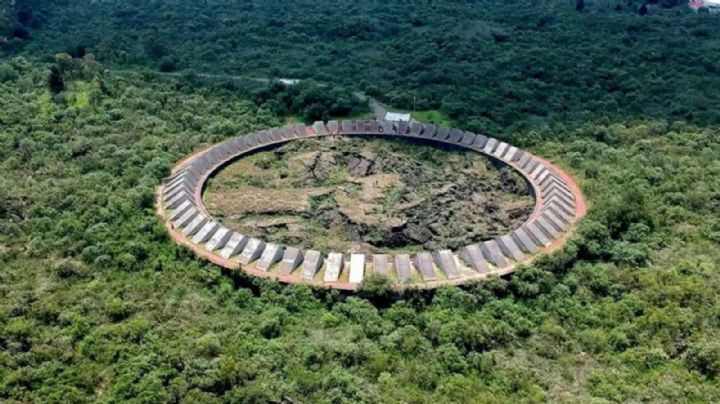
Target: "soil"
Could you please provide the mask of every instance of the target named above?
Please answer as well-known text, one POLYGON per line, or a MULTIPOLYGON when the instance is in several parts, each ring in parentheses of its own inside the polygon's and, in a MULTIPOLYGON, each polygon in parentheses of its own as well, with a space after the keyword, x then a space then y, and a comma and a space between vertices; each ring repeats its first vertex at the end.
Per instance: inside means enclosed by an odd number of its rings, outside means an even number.
POLYGON ((475 152, 399 139, 376 139, 341 137, 294 141, 274 149, 245 156, 227 167, 209 181, 204 197, 208 211, 226 226, 249 236, 259 237, 269 242, 328 251, 375 253, 384 252, 454 249, 500 235, 521 225, 532 213, 534 202, 527 182, 511 168, 475 152))

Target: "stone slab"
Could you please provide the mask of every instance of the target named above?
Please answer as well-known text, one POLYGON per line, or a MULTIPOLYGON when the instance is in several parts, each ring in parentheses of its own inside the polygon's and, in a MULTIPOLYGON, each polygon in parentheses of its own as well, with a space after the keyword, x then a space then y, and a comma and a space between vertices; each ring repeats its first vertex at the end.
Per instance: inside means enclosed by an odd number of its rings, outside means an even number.
POLYGON ((450 129, 446 127, 442 126, 438 126, 437 129, 436 133, 434 137, 439 140, 444 140, 448 138, 450 133, 450 129))
POLYGON ((536 222, 533 222, 524 227, 527 231, 533 241, 536 245, 540 246, 547 247, 551 244, 551 240, 539 226, 536 222))
POLYGON ((238 258, 238 261, 242 264, 246 265, 260 257, 264 249, 266 244, 263 240, 256 238, 251 238, 247 243, 245 247, 242 252, 238 258))
POLYGON ((433 124, 426 124, 423 126, 423 130, 421 134, 421 137, 428 138, 432 138, 436 136, 437 132, 437 126, 433 124))
POLYGON ((355 124, 353 121, 347 120, 343 120, 341 123, 341 132, 345 134, 350 134, 355 132, 355 124))
POLYGON ((382 133, 390 135, 391 134, 395 134, 395 129, 392 121, 381 121, 379 122, 382 133))
POLYGON ((365 132, 369 133, 370 134, 378 134, 380 129, 379 124, 377 121, 371 121, 367 123, 366 122, 365 132))
POLYGON ((208 220, 206 216, 199 214, 192 219, 187 225, 183 227, 182 232, 186 237, 190 237, 195 235, 204 225, 208 220))
POLYGON ((388 272, 388 256, 384 254, 373 254, 373 274, 381 276, 387 276, 388 272))
POLYGON ((470 132, 464 132, 461 140, 460 143, 465 146, 470 147, 475 141, 476 136, 474 133, 470 132))
POLYGON ((554 240, 560 236, 561 232, 556 229, 547 219, 543 214, 535 222, 545 235, 554 240))
POLYGON ((396 133, 400 135, 406 135, 409 131, 409 126, 407 122, 403 121, 400 121, 395 124, 396 129, 396 133))
POLYGON ((514 146, 510 146, 504 154, 505 155, 501 156, 504 161, 509 162, 513 161, 513 159, 518 149, 514 146))
POLYGON ((507 234, 499 237, 495 240, 503 253, 506 257, 510 257, 517 262, 522 262, 524 259, 524 255, 521 250, 509 234, 507 234))
POLYGON ((209 219, 203 226, 195 235, 192 240, 192 243, 199 244, 206 243, 220 227, 218 223, 209 219))
POLYGON ((433 267, 433 262, 431 254, 427 252, 418 252, 415 257, 415 266, 418 270, 422 277, 426 281, 433 281, 437 280, 437 276, 433 267))
POLYGON ((278 272, 281 275, 290 275, 302 262, 304 257, 302 252, 298 249, 294 247, 289 247, 285 250, 278 272))
POLYGON ((546 219, 555 230, 561 233, 569 228, 569 223, 567 223, 558 217, 552 211, 545 209, 542 214, 542 217, 546 219))
POLYGON ((233 233, 228 229, 221 226, 213 235, 210 240, 206 243, 205 248, 208 251, 212 252, 216 250, 221 249, 226 245, 233 233))
POLYGON ((360 133, 361 134, 366 133, 366 122, 364 121, 356 121, 355 124, 355 129, 356 133, 360 133))
POLYGON ((460 249, 459 254, 460 258, 468 264, 471 268, 480 273, 485 273, 489 271, 486 260, 485 259, 480 248, 478 244, 472 244, 474 245, 469 245, 460 249))
POLYGON ((407 254, 397 254, 394 258, 394 264, 397 276, 400 283, 406 283, 410 281, 411 275, 411 265, 410 256, 407 254))
POLYGON ((497 145, 498 143, 497 139, 493 138, 489 138, 483 150, 486 154, 492 154, 492 152, 497 145))
POLYGON ((330 134, 336 134, 340 133, 340 126, 337 120, 332 120, 327 123, 327 132, 330 134))
POLYGON ((314 250, 307 250, 304 255, 304 260, 302 265, 301 274, 301 278, 308 281, 313 280, 318 271, 323 263, 322 255, 321 252, 314 250))
POLYGON ((318 135, 323 135, 327 134, 325 124, 321 121, 316 121, 312 126, 313 131, 318 135))
POLYGON ((278 245, 271 243, 267 243, 265 248, 259 260, 255 265, 256 268, 260 270, 265 271, 269 270, 273 265, 283 259, 284 249, 278 245))
POLYGON ((492 240, 481 243, 481 249, 485 258, 492 263, 500 269, 508 268, 509 264, 506 257, 503 255, 501 250, 496 241, 492 240))
POLYGON ((521 227, 522 228, 517 229, 511 233, 511 236, 514 240, 520 249, 528 253, 533 254, 539 252, 539 245, 534 242, 529 234, 528 234, 526 229, 521 227))
POLYGON ((360 283, 363 281, 365 268, 365 254, 351 254, 350 261, 349 283, 360 283))
POLYGON ((506 149, 510 146, 507 143, 503 142, 499 142, 497 147, 493 153, 496 157, 501 158, 501 156, 508 150, 506 149))
POLYGON ((462 277, 455 260, 454 254, 449 250, 441 250, 434 254, 435 261, 438 266, 445 274, 448 279, 453 280, 458 279, 462 277))
POLYGON ((484 135, 478 134, 477 133, 474 141, 472 145, 473 148, 479 150, 483 150, 487 143, 488 139, 488 137, 484 135))
POLYGON ((230 238, 219 254, 223 258, 228 259, 242 251, 248 241, 247 237, 241 234, 233 232, 230 238))
POLYGON ((342 253, 330 252, 326 260, 325 265, 324 282, 337 282, 342 271, 344 264, 344 258, 342 253))
POLYGON ((193 206, 177 219, 173 223, 176 228, 183 228, 192 221, 195 217, 199 215, 199 211, 193 206))
POLYGON ((189 209, 193 207, 192 203, 188 200, 188 201, 183 202, 177 209, 173 210, 169 217, 170 220, 173 221, 181 216, 186 213, 189 209))
POLYGON ((460 143, 463 137, 463 131, 458 129, 452 129, 449 136, 449 141, 453 143, 460 143))
POLYGON ((413 136, 417 137, 419 136, 423 129, 423 125, 417 122, 413 122, 410 127, 410 135, 413 136))
POLYGON ((307 129, 305 124, 296 124, 293 128, 293 132, 296 137, 303 137, 307 136, 307 129))

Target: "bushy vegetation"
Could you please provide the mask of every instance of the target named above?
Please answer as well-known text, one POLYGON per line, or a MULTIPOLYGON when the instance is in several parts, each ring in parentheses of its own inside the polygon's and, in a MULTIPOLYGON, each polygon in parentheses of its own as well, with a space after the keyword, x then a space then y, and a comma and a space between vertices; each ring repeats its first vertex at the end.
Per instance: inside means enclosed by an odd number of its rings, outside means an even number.
POLYGON ((720 148, 717 101, 717 16, 653 9, 641 17, 633 7, 588 1, 581 8, 571 3, 405 3, 249 2, 83 2, 67 0, 15 2, 33 7, 28 39, 13 38, 2 47, 25 58, 2 58, 0 80, 0 400, 58 402, 111 401, 162 402, 319 402, 720 401, 720 331, 720 148), (580 179, 591 209, 568 246, 507 278, 432 292, 389 293, 383 279, 371 279, 357 296, 276 284, 222 272, 169 241, 153 210, 155 188, 175 162, 201 146, 241 133, 281 124, 287 115, 304 114, 258 101, 263 87, 191 74, 150 74, 168 54, 178 60, 176 67, 230 74, 309 78, 362 90, 408 108, 415 92, 422 109, 442 109, 462 128, 485 129, 552 159, 580 179))

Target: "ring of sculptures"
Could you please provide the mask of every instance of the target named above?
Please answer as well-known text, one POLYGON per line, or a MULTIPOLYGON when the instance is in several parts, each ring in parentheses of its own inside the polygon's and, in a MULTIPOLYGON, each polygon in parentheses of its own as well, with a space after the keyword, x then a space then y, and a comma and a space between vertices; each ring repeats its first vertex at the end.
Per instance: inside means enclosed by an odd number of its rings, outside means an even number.
POLYGON ((171 237, 177 242, 190 248, 195 254, 223 267, 233 270, 239 269, 253 276, 273 278, 286 283, 301 283, 345 290, 355 290, 369 274, 388 277, 395 288, 434 288, 446 284, 456 285, 494 275, 510 274, 520 264, 527 264, 540 254, 553 251, 564 245, 577 220, 586 214, 585 200, 578 186, 571 177, 549 162, 528 152, 491 137, 429 124, 387 121, 328 121, 315 123, 311 126, 300 124, 267 130, 232 138, 208 148, 179 163, 158 190, 157 209, 171 237), (204 185, 212 174, 239 156, 304 137, 347 136, 389 136, 438 142, 476 151, 507 164, 521 174, 530 185, 535 201, 533 213, 521 226, 501 236, 463 247, 456 251, 446 250, 408 254, 350 254, 301 249, 269 243, 257 238, 248 237, 225 227, 207 213, 202 197, 204 185))

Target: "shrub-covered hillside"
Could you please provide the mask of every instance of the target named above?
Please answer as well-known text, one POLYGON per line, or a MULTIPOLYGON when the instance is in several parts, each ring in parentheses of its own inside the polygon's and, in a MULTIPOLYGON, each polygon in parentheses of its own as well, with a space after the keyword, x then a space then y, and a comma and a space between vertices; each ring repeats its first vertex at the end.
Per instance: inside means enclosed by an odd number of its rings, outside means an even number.
POLYGON ((496 132, 504 129, 572 122, 601 121, 607 117, 682 120, 700 124, 720 124, 720 113, 711 106, 720 104, 720 85, 717 42, 720 38, 717 15, 693 12, 681 1, 648 1, 643 16, 641 1, 576 0, 582 10, 578 12, 573 1, 497 1, 468 2, 460 0, 415 2, 391 1, 310 0, 290 2, 280 0, 135 1, 89 2, 82 0, 19 0, 15 6, 23 12, 21 27, 30 37, 6 44, 13 51, 43 58, 62 51, 78 56, 92 52, 101 62, 115 66, 149 66, 154 69, 225 73, 265 77, 307 78, 356 87, 402 108, 424 110, 439 109, 474 130, 496 132))
POLYGON ((718 15, 693 14, 682 8, 651 7, 641 16, 634 5, 587 1, 581 12, 568 2, 337 2, 313 1, 289 2, 150 1, 99 2, 18 0, 6 17, 29 34, 23 39, 5 31, 0 66, 0 401, 9 402, 491 402, 720 401, 720 143, 717 105, 718 15), (201 146, 241 133, 310 117, 309 112, 332 107, 332 99, 306 95, 324 89, 345 100, 337 114, 363 113, 352 90, 362 90, 411 109, 413 92, 420 109, 439 109, 459 127, 485 130, 545 156, 575 176, 585 192, 591 209, 568 246, 507 278, 433 292, 389 294, 377 280, 355 296, 260 281, 221 271, 169 241, 153 210, 155 188, 174 163, 201 146), (251 80, 270 76, 314 79, 297 90, 251 80), (179 72, 159 72, 163 57, 176 57, 179 72))

